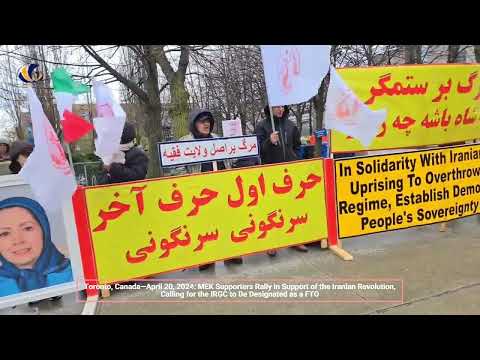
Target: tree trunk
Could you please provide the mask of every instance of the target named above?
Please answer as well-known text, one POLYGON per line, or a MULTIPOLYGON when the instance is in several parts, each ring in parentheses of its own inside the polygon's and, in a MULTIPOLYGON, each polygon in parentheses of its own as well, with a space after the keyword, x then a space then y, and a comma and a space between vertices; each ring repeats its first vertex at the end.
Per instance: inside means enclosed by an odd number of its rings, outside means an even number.
MULTIPOLYGON (((330 73, 328 73, 323 80, 317 95, 315 96, 313 100, 315 111, 316 125, 316 129, 323 129, 323 118, 325 110, 325 106, 328 88, 330 77, 330 73)), ((320 157, 321 153, 321 141, 316 141, 315 152, 315 157, 320 157)))
POLYGON ((405 64, 420 64, 422 63, 421 54, 421 45, 406 45, 404 49, 405 53, 405 64))
POLYGON ((149 157, 148 178, 154 178, 163 176, 163 170, 160 165, 157 143, 163 141, 162 105, 160 98, 160 90, 158 84, 158 77, 157 66, 153 58, 150 54, 151 48, 147 46, 143 46, 147 58, 146 69, 147 77, 144 83, 147 97, 143 102, 145 106, 146 120, 145 124, 149 148, 149 157))
POLYGON ((474 49, 475 57, 477 63, 480 63, 480 45, 474 45, 474 49))
POLYGON ((20 126, 16 126, 15 128, 15 132, 18 140, 24 140, 25 138, 24 130, 23 129, 20 124, 20 126))
POLYGON ((460 45, 448 45, 448 58, 447 62, 450 63, 456 63, 457 61, 458 56, 460 47, 460 45))
POLYGON ((160 166, 159 155, 157 145, 157 143, 163 141, 162 112, 161 104, 160 104, 159 99, 157 104, 147 105, 146 117, 146 126, 149 149, 148 153, 149 159, 148 178, 155 178, 163 176, 163 170, 160 166))
POLYGON ((298 129, 300 134, 302 134, 303 124, 302 119, 303 115, 304 114, 299 111, 300 112, 295 114, 297 126, 298 129))
POLYGON ((175 80, 170 86, 170 90, 171 102, 169 110, 169 115, 172 120, 173 132, 175 139, 178 139, 184 135, 188 134, 189 128, 188 120, 189 106, 188 102, 189 100, 189 95, 185 87, 184 82, 181 81, 178 76, 175 76, 175 80))
POLYGON ((241 126, 243 135, 246 135, 246 131, 247 127, 246 128, 247 120, 246 110, 241 110, 239 113, 240 118, 241 122, 241 126))
POLYGON ((312 101, 310 101, 308 107, 309 105, 309 134, 311 135, 313 134, 313 130, 312 115, 312 101))

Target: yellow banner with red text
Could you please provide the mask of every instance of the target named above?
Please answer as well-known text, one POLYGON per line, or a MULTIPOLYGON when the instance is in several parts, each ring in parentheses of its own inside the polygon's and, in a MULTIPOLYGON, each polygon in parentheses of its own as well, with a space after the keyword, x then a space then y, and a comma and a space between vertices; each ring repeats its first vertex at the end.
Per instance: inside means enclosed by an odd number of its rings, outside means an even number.
POLYGON ((366 148, 358 140, 337 131, 332 131, 332 152, 341 152, 403 148, 460 142, 480 138, 479 118, 480 114, 480 80, 478 76, 480 64, 447 64, 443 65, 420 65, 354 68, 337 69, 338 73, 352 91, 373 110, 387 109, 387 116, 372 143, 366 148))
POLYGON ((161 273, 266 250, 316 241, 327 237, 327 231, 323 160, 312 160, 178 177, 155 179, 123 184, 86 188, 85 193, 92 242, 99 283, 103 284, 161 273))

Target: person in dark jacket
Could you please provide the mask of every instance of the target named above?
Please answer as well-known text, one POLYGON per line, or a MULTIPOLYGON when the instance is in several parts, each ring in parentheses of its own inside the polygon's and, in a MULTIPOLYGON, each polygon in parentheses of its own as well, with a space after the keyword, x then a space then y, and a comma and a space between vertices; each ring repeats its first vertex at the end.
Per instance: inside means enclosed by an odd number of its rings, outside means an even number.
MULTIPOLYGON (((197 139, 215 138, 219 136, 212 132, 215 123, 213 115, 208 109, 196 109, 191 112, 190 117, 190 122, 189 126, 190 134, 187 135, 181 138, 180 141, 185 141, 197 139)), ((194 173, 209 172, 214 170, 212 161, 205 163, 189 165, 183 167, 185 173, 193 174, 194 173)), ((217 161, 217 170, 223 170, 232 167, 230 161, 227 160, 223 161, 217 161)), ((224 261, 225 264, 242 264, 243 262, 242 258, 234 258, 224 261)), ((216 264, 214 263, 200 265, 199 270, 202 271, 212 267, 216 264)))
MULTIPOLYGON (((181 141, 186 141, 211 138, 216 138, 219 136, 213 132, 215 122, 212 113, 206 109, 195 109, 190 113, 189 122, 189 133, 178 140, 181 141)), ((213 162, 207 162, 205 163, 199 163, 177 168, 176 173, 177 175, 186 173, 191 174, 210 171, 213 171, 213 162)), ((227 168, 231 168, 231 163, 228 161, 217 161, 217 170, 223 170, 227 168)))
POLYGON ((279 106, 273 107, 274 116, 275 132, 273 132, 271 122, 269 106, 267 105, 264 110, 266 118, 258 123, 255 130, 260 147, 260 153, 263 164, 271 164, 299 160, 298 153, 301 144, 300 137, 300 133, 296 125, 288 119, 289 114, 289 110, 288 106, 279 106))
POLYGON ((119 153, 115 155, 111 164, 105 164, 104 169, 106 173, 106 179, 101 182, 107 183, 118 183, 141 180, 145 179, 147 173, 149 160, 145 152, 134 144, 135 135, 136 135, 134 126, 130 123, 126 122, 123 131, 120 144, 119 153))
MULTIPOLYGON (((298 152, 301 144, 300 133, 295 123, 288 119, 289 113, 289 106, 276 106, 272 107, 275 132, 273 131, 272 126, 269 105, 266 105, 264 111, 266 118, 258 123, 255 130, 260 148, 260 153, 263 164, 273 164, 292 161, 299 160, 298 152)), ((302 245, 292 247, 299 251, 307 252, 308 248, 302 245)), ((276 256, 276 250, 266 252, 270 256, 276 256)))
POLYGON ((25 163, 27 159, 33 151, 34 147, 30 143, 23 141, 16 141, 11 144, 10 148, 9 155, 11 162, 9 168, 12 174, 18 174, 25 163))
POLYGON ((5 139, 0 139, 0 162, 10 160, 9 155, 9 149, 10 147, 8 141, 4 140, 5 139))

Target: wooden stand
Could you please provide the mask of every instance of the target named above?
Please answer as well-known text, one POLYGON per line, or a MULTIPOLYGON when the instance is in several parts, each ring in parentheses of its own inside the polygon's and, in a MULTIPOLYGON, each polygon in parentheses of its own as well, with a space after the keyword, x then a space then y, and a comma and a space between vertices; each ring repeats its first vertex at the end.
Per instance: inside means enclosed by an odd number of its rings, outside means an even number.
POLYGON ((440 224, 439 231, 442 232, 443 232, 447 231, 448 225, 447 227, 447 222, 443 222, 441 223, 440 224))
POLYGON ((96 309, 98 303, 99 297, 97 296, 99 295, 95 296, 88 297, 85 303, 84 308, 81 315, 95 315, 96 309))
POLYGON ((330 246, 329 249, 342 259, 346 261, 352 261, 354 257, 342 248, 337 246, 338 245, 332 245, 334 246, 330 246))
POLYGON ((102 299, 103 298, 108 298, 110 295, 110 290, 106 289, 102 289, 101 292, 102 299))
POLYGON ((328 246, 331 251, 345 261, 352 261, 354 257, 342 248, 341 241, 338 236, 337 223, 335 185, 335 175, 334 162, 332 158, 326 158, 324 161, 324 175, 325 179, 326 201, 327 218, 328 228, 328 246))

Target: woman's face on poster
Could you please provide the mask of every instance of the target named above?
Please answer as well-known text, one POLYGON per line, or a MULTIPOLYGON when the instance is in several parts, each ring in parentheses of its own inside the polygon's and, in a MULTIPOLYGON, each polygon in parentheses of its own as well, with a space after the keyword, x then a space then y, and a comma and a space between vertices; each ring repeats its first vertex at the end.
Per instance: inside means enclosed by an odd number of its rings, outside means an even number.
POLYGON ((19 268, 33 268, 37 260, 41 255, 43 247, 43 231, 40 225, 28 210, 20 207, 14 207, 0 210, 0 253, 5 259, 19 268))

